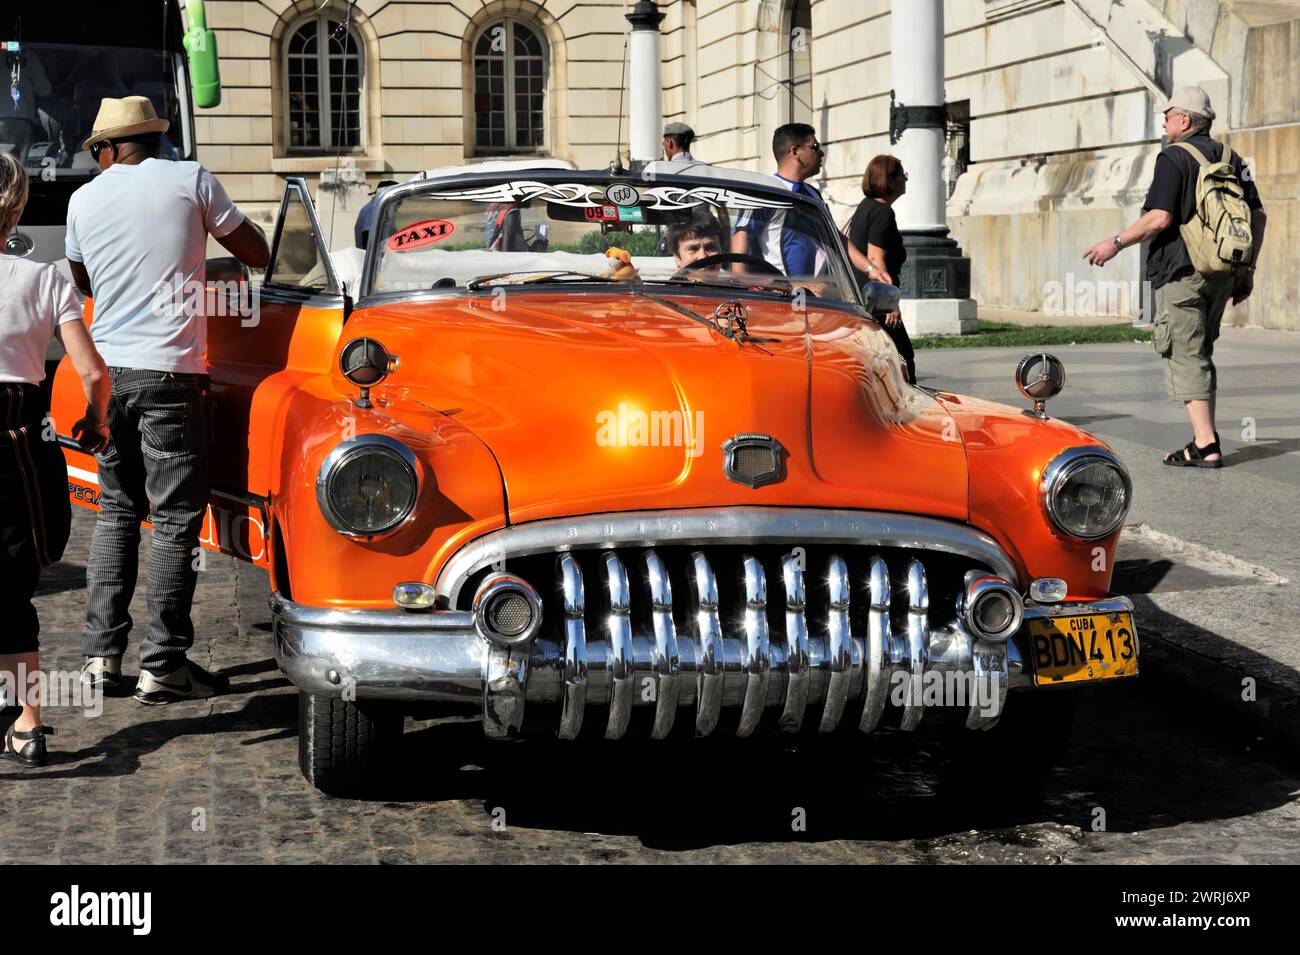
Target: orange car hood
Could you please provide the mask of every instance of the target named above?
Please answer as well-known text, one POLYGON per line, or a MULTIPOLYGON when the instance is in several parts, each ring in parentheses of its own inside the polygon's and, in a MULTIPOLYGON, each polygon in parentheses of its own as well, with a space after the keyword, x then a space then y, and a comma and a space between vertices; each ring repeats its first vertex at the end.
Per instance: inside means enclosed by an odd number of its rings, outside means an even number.
MULTIPOLYGON (((904 383, 897 355, 878 326, 841 311, 749 299, 749 333, 763 341, 740 345, 646 294, 507 290, 503 294, 369 307, 352 314, 341 341, 365 335, 381 340, 401 361, 375 395, 392 402, 417 401, 453 416, 482 439, 500 462, 511 522, 604 511, 754 504, 882 509, 967 519, 967 469, 959 432, 943 407, 929 395, 904 383), (786 449, 786 475, 780 481, 753 489, 724 477, 722 444, 733 435, 757 432, 775 437, 786 449)), ((719 298, 673 295, 672 302, 707 318, 719 298)))

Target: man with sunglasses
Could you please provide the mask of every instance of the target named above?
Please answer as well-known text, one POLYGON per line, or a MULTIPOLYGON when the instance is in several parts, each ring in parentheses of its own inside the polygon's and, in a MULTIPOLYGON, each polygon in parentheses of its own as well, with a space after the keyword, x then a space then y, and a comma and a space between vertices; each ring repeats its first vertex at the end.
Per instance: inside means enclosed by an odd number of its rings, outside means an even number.
MULTIPOLYGON (((790 277, 815 276, 818 268, 818 247, 813 226, 801 224, 798 209, 786 210, 747 210, 737 217, 730 243, 730 251, 761 257, 790 277)), ((774 134, 772 148, 777 164, 776 179, 792 192, 813 197, 819 203, 823 202, 819 191, 805 182, 821 171, 824 151, 812 126, 800 122, 780 126, 774 134)), ((738 264, 735 269, 742 272, 744 265, 738 264)))
POLYGON ((66 254, 76 284, 95 300, 91 336, 110 369, 111 393, 108 414, 111 444, 97 456, 101 498, 87 568, 88 601, 83 639, 83 682, 110 691, 122 685, 121 663, 133 621, 128 611, 136 583, 141 521, 153 522, 148 571, 149 628, 140 642, 140 676, 134 698, 149 705, 209 697, 225 690, 228 680, 186 659, 195 635, 190 613, 195 585, 198 538, 208 502, 210 449, 204 404, 208 383, 206 370, 205 260, 209 234, 245 265, 263 269, 271 258, 264 235, 235 206, 217 180, 198 163, 160 160, 161 139, 170 123, 157 117, 149 98, 104 99, 86 144, 102 173, 71 196, 67 211, 66 254))

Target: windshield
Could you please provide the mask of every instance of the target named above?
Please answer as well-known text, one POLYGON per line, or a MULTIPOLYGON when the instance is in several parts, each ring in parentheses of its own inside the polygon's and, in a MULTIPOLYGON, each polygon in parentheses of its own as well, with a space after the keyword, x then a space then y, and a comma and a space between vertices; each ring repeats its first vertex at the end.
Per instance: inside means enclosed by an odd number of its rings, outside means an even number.
POLYGON ((524 180, 427 187, 387 203, 379 228, 369 291, 374 294, 409 293, 443 288, 482 289, 506 285, 603 281, 748 291, 788 297, 798 295, 851 304, 858 301, 841 255, 839 236, 821 206, 775 189, 771 191, 726 181, 713 185, 696 184, 631 183, 609 177, 580 179, 546 182, 524 180))
POLYGON ((98 172, 98 167, 82 144, 92 130, 101 99, 143 94, 151 99, 158 117, 170 119, 171 126, 163 138, 162 158, 170 159, 192 158, 193 153, 178 92, 179 55, 158 50, 111 46, 5 42, 0 43, 0 63, 9 88, 0 95, 0 148, 15 154, 34 178, 88 177, 98 172))

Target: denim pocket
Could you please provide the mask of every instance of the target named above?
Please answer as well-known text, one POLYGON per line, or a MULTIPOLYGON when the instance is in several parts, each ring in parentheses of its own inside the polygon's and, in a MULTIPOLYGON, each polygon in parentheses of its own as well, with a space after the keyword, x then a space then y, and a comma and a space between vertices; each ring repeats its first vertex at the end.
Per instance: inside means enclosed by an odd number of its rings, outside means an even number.
POLYGON ((194 453, 194 435, 198 428, 193 407, 187 404, 157 406, 141 410, 140 421, 141 447, 144 454, 156 460, 160 460, 180 457, 194 453))

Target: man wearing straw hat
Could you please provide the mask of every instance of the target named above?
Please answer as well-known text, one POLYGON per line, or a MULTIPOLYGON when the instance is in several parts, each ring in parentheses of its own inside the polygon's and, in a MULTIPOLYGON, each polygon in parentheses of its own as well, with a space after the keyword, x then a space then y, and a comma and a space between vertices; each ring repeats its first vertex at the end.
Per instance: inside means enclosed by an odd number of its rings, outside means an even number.
POLYGON ((149 98, 103 99, 92 131, 84 144, 103 172, 71 196, 67 212, 66 254, 77 286, 94 298, 92 337, 109 367, 112 389, 109 407, 110 446, 97 455, 101 496, 87 569, 88 602, 83 640, 83 681, 110 691, 121 687, 121 662, 133 622, 128 610, 136 583, 141 522, 148 517, 153 525, 148 567, 149 629, 140 642, 140 676, 134 698, 144 704, 209 697, 223 691, 229 682, 186 658, 194 639, 190 612, 195 585, 198 538, 209 496, 209 440, 204 404, 208 383, 206 372, 205 260, 208 234, 249 267, 265 268, 270 256, 264 236, 234 205, 216 179, 198 163, 157 159, 168 121, 157 117, 149 98))

